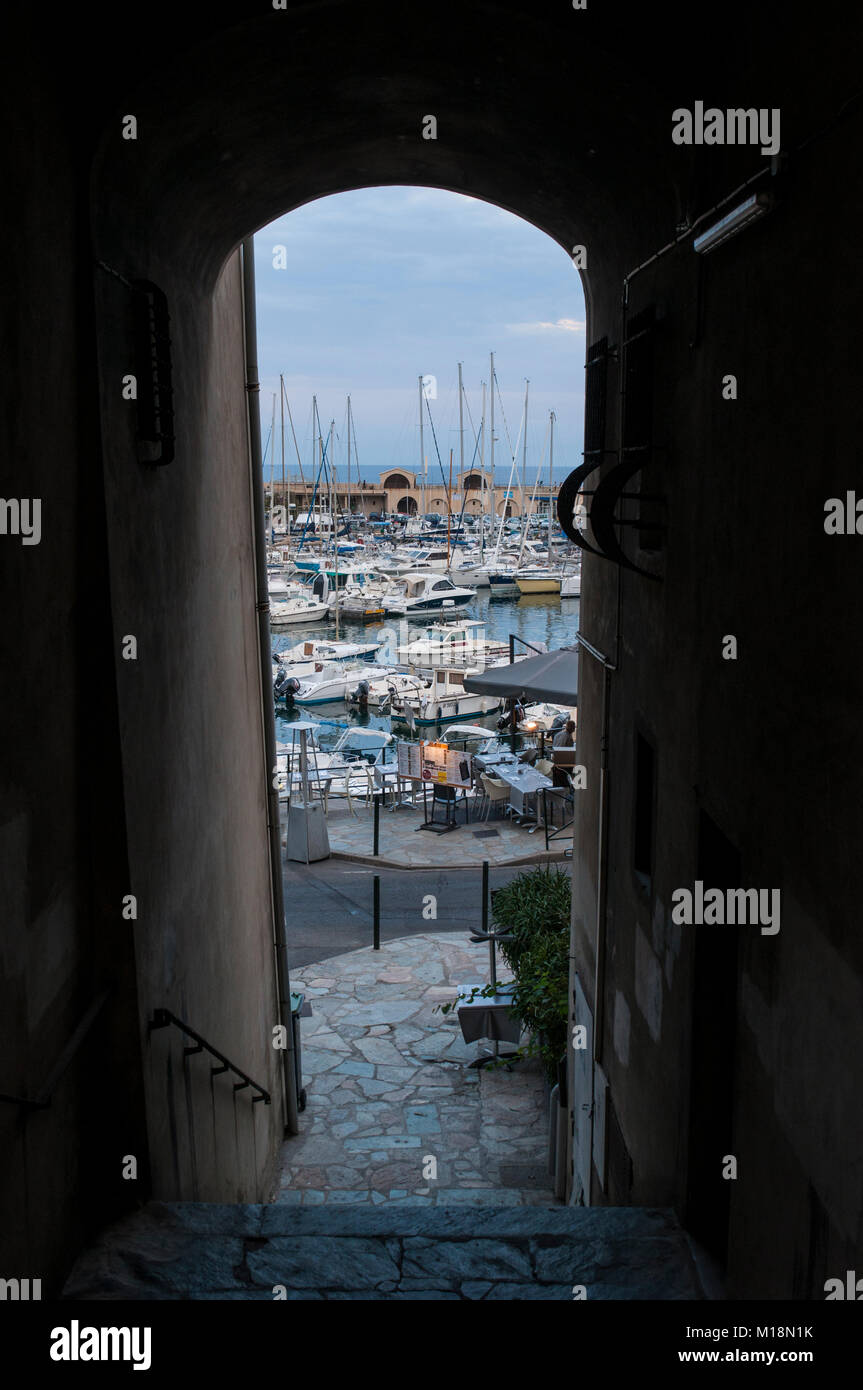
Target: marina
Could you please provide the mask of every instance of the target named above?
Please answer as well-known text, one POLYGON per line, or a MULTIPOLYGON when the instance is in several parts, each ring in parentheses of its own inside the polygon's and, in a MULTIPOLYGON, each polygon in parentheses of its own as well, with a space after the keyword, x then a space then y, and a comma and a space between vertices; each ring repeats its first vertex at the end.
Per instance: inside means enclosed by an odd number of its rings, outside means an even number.
POLYGON ((567 765, 554 768, 552 743, 576 716, 575 703, 523 696, 514 681, 511 693, 472 691, 471 680, 488 672, 515 670, 525 659, 572 645, 578 629, 580 566, 560 537, 540 544, 553 563, 542 565, 535 556, 523 572, 517 568, 530 528, 526 525, 499 554, 509 568, 481 570, 489 584, 457 582, 471 567, 454 549, 386 540, 358 517, 349 528, 366 555, 343 563, 333 534, 296 553, 288 537, 270 553, 270 584, 276 621, 272 624, 273 689, 276 704, 277 784, 283 811, 283 840, 288 858, 308 862, 330 856, 428 868, 444 861, 464 865, 542 862, 566 857, 571 843, 573 747, 567 765), (311 600, 326 609, 282 630, 277 618, 283 602, 300 605, 313 585, 311 600), (569 578, 570 592, 563 592, 561 576, 569 578))

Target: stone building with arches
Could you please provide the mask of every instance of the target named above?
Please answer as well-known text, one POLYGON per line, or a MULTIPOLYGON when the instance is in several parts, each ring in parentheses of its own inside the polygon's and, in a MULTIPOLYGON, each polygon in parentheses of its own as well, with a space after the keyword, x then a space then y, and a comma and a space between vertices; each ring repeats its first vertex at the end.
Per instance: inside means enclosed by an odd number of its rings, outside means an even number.
MULTIPOLYGON (((492 514, 497 517, 516 517, 529 513, 547 515, 549 502, 549 484, 541 481, 534 492, 533 485, 523 488, 514 483, 510 486, 495 481, 490 470, 475 466, 453 475, 452 489, 442 479, 438 468, 428 467, 424 488, 421 473, 412 469, 394 468, 380 472, 379 480, 386 510, 391 513, 411 515, 461 513, 463 505, 465 514, 472 517, 492 514)), ((552 511, 555 515, 558 484, 551 487, 552 511)))

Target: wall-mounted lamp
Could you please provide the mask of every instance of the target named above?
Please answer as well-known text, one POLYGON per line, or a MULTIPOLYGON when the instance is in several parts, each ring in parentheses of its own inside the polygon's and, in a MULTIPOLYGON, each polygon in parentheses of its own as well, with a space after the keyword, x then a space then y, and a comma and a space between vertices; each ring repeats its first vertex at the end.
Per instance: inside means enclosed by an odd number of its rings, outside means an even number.
POLYGON ((774 195, 770 193, 757 193, 750 196, 696 238, 693 243, 693 249, 700 254, 705 254, 715 249, 771 209, 774 204, 774 195))

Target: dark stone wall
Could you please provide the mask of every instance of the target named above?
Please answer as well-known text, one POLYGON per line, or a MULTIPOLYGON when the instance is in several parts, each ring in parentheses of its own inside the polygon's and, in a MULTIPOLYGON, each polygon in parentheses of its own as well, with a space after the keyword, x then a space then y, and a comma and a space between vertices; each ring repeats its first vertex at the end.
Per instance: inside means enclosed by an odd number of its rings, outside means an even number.
MULTIPOLYGON (((566 248, 587 245, 588 338, 620 339, 622 279, 762 162, 754 150, 680 149, 670 142, 671 110, 694 101, 782 107, 784 145, 793 150, 832 119, 856 88, 857 19, 826 3, 803 29, 771 6, 728 5, 708 22, 689 5, 440 4, 421 15, 399 4, 302 3, 280 12, 261 4, 151 5, 138 17, 104 4, 17 12, 3 51, 3 185, 15 214, 1 232, 12 291, 2 312, 3 494, 44 497, 42 546, 0 545, 6 587, 2 711, 9 747, 0 832, 8 927, 4 935, 4 1091, 35 1089, 103 982, 114 997, 55 1109, 25 1123, 13 1107, 0 1106, 9 1163, 3 1185, 8 1272, 39 1277, 62 1271, 81 1229, 130 1195, 95 1179, 122 1153, 149 1150, 156 1195, 251 1200, 264 1190, 277 1145, 278 1112, 226 1101, 164 1035, 145 1038, 148 1011, 164 1003, 276 1088, 269 1034, 274 1008, 237 262, 231 256, 244 235, 314 196, 375 183, 430 184, 484 197, 527 218, 566 248), (153 280, 168 294, 174 340, 179 453, 171 468, 153 475, 135 462, 130 411, 118 393, 130 346, 126 290, 95 263, 153 280), (108 1064, 119 1082, 93 1109, 92 1064, 108 1064), (138 663, 119 661, 118 639, 129 631, 139 637, 138 663), (118 898, 139 893, 139 924, 120 921, 118 898), (138 141, 121 141, 121 118, 138 116, 138 141), (421 140, 424 115, 438 116, 438 141, 421 140)), ((851 1095, 860 1053, 861 964, 852 853, 859 840, 860 702, 858 540, 823 536, 823 500, 852 486, 860 422, 856 317, 859 117, 850 106, 842 123, 791 160, 776 212, 703 264, 685 243, 632 279, 630 313, 654 301, 661 315, 655 406, 668 527, 658 584, 587 559, 581 627, 620 667, 611 677, 606 942, 600 1050, 608 1078, 616 1200, 687 1203, 693 989, 692 940, 669 923, 671 891, 695 878, 698 811, 706 812, 740 853, 745 881, 783 890, 782 932, 742 941, 733 1000, 736 1183, 730 1196, 731 1282, 736 1292, 819 1296, 818 1279, 844 1272, 860 1227, 860 1135, 851 1095), (651 894, 643 895, 631 872, 633 745, 636 723, 657 746, 656 857, 651 894), (721 661, 720 638, 732 631, 740 644, 737 664, 721 661), (738 375, 740 400, 721 402, 724 373, 738 375)), ((590 779, 581 803, 574 868, 574 965, 593 1001, 601 679, 583 656, 578 745, 590 779)), ((608 448, 617 447, 612 373, 608 448)))

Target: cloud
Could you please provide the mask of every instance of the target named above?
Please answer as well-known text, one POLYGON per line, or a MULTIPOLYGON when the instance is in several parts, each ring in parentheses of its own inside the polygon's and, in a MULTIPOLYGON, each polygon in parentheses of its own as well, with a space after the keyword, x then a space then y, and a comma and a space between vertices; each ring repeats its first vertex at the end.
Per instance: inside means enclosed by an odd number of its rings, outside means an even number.
POLYGON ((585 323, 571 318, 560 318, 554 322, 542 321, 509 324, 505 325, 507 332, 521 334, 542 334, 561 331, 575 333, 583 333, 585 329, 585 323))

